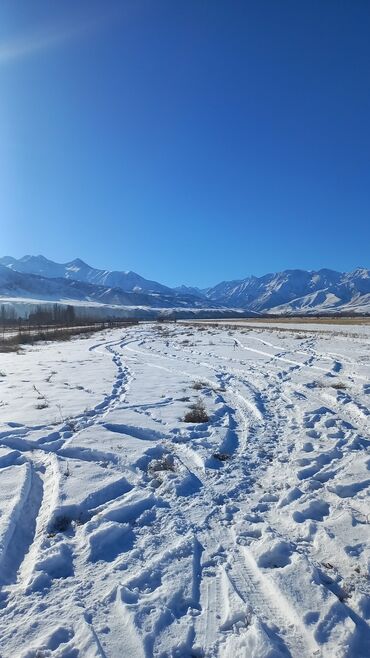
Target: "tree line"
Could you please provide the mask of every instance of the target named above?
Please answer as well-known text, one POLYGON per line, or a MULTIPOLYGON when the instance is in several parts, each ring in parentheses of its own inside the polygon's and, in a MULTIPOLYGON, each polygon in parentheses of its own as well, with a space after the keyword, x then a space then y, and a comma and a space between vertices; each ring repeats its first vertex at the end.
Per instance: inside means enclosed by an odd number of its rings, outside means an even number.
MULTIPOLYGON (((18 315, 14 307, 10 305, 2 304, 0 307, 0 324, 3 326, 26 323, 37 326, 44 325, 72 325, 77 321, 75 309, 72 305, 63 305, 57 304, 45 306, 38 305, 25 316, 18 315)), ((96 318, 91 318, 92 322, 96 318)))

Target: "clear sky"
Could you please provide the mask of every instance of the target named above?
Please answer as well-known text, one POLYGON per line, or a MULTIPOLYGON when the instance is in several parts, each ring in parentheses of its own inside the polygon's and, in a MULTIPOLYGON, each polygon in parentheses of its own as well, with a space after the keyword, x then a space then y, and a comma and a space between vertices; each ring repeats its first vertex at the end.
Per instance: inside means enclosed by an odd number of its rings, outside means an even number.
POLYGON ((172 286, 183 283, 205 286, 225 280, 291 268, 348 270, 369 264, 370 225, 370 2, 366 0, 95 0, 2 0, 0 7, 0 207, 1 255, 40 254, 64 262, 78 256, 95 266, 110 269, 129 269, 172 286))

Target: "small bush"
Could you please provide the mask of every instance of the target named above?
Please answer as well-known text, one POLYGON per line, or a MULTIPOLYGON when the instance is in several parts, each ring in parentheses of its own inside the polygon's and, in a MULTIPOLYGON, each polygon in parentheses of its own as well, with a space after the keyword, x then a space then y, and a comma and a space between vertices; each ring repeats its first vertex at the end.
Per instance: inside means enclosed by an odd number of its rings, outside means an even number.
POLYGON ((214 453, 212 457, 222 462, 227 461, 229 458, 230 460, 230 455, 226 453, 214 453))
POLYGON ((17 344, 0 344, 0 353, 7 353, 16 352, 19 354, 21 354, 19 345, 17 344))
POLYGON ((195 390, 202 390, 202 389, 207 387, 208 385, 206 382, 198 380, 193 383, 192 388, 195 390))
POLYGON ((150 465, 148 469, 149 473, 155 473, 163 471, 170 471, 174 472, 175 468, 174 463, 174 459, 172 455, 168 454, 163 457, 162 459, 153 461, 150 465))
POLYGON ((190 406, 189 411, 185 414, 184 418, 184 422, 191 423, 203 423, 208 422, 209 418, 204 403, 199 399, 197 402, 190 406))
POLYGON ((335 382, 331 383, 329 380, 329 382, 317 381, 313 381, 313 382, 309 384, 305 384, 310 388, 318 388, 322 389, 329 388, 333 388, 337 390, 342 390, 347 388, 346 384, 342 382, 335 382))
POLYGON ((65 421, 65 423, 69 430, 70 431, 74 433, 77 429, 77 421, 76 421, 72 418, 66 418, 65 421))

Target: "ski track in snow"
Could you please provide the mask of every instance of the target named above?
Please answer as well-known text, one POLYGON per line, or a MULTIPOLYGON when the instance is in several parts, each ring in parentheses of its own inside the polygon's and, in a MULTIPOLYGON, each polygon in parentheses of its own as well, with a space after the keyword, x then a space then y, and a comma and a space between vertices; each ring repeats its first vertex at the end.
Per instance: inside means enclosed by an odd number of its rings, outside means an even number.
POLYGON ((268 327, 250 330, 180 325, 143 325, 128 330, 104 331, 98 340, 76 338, 69 343, 26 349, 26 356, 6 356, 0 390, 3 397, 0 445, 0 656, 26 658, 141 657, 217 657, 276 658, 281 657, 364 658, 369 655, 370 637, 369 522, 370 455, 368 382, 370 350, 365 338, 269 331, 268 327), (209 416, 208 423, 185 423, 182 418, 197 399, 202 400, 209 416), (48 410, 59 406, 64 412, 48 419, 48 410), (17 359, 25 359, 26 367, 20 372, 17 359), (77 364, 73 382, 68 379, 77 364), (76 400, 82 401, 76 414, 76 400))

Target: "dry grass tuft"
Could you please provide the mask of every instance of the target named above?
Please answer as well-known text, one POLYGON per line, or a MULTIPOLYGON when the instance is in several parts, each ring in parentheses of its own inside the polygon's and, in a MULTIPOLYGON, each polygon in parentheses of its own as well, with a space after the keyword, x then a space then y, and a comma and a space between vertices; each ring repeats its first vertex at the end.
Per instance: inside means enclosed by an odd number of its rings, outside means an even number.
POLYGON ((191 423, 204 423, 208 422, 209 418, 206 409, 202 400, 198 400, 198 401, 191 405, 189 411, 185 414, 184 418, 184 422, 191 423))

